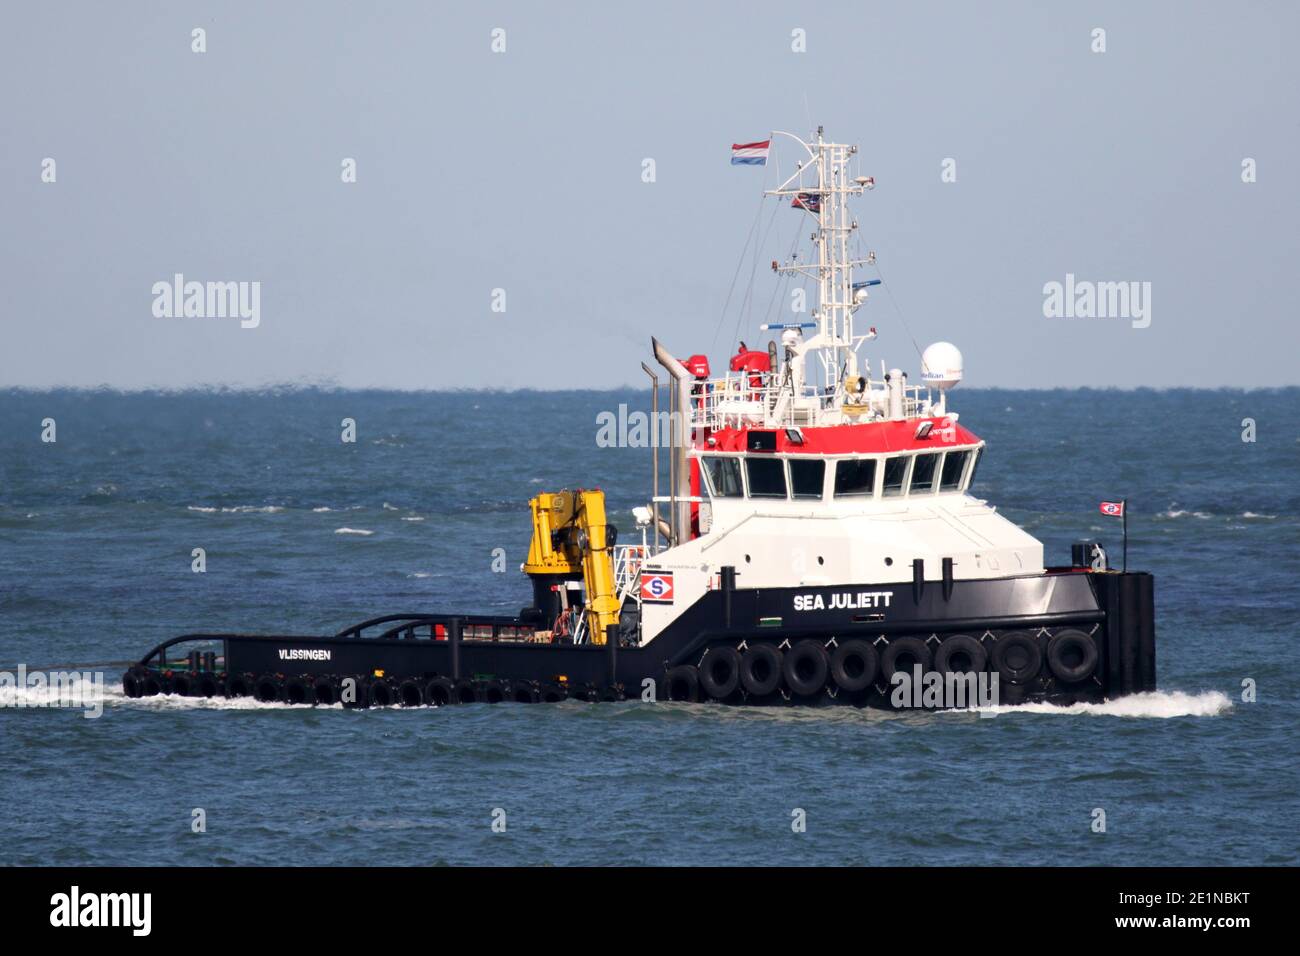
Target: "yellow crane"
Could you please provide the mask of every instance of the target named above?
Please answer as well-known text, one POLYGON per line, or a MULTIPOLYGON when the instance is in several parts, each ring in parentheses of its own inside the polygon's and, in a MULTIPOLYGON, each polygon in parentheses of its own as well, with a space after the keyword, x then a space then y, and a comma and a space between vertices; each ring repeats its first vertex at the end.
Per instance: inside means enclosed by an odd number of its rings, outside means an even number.
POLYGON ((613 555, 616 533, 614 527, 607 523, 603 491, 578 489, 539 494, 530 500, 533 528, 532 542, 523 569, 528 575, 554 579, 576 579, 580 574, 584 584, 586 599, 585 610, 590 638, 592 644, 605 644, 608 626, 619 624, 620 609, 615 580, 613 555))

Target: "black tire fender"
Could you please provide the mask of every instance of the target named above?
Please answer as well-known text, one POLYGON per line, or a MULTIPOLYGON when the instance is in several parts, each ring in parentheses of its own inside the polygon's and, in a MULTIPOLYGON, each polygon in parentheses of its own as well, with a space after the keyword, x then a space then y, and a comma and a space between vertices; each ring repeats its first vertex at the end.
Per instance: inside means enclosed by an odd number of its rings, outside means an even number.
POLYGON ((1065 629, 1053 636, 1048 644, 1047 659, 1050 670, 1055 677, 1064 683, 1079 683, 1091 677, 1095 671, 1099 660, 1099 654, 1093 638, 1083 631, 1076 629, 1065 629))
POLYGON ((929 645, 922 638, 910 636, 892 639, 881 654, 880 663, 881 675, 887 683, 892 683, 893 675, 901 670, 911 677, 914 667, 919 664, 923 674, 932 669, 933 657, 929 645))
POLYGON ((567 697, 567 693, 563 685, 558 682, 550 681, 542 683, 539 689, 539 694, 541 702, 546 703, 558 703, 564 701, 567 697))
POLYGON ((422 682, 415 678, 406 678, 398 684, 396 692, 396 702, 404 707, 421 706, 427 703, 422 682))
POLYGON ((829 656, 822 642, 809 638, 800 641, 784 654, 782 670, 786 685, 794 693, 801 696, 811 696, 820 693, 825 686, 829 672, 829 656))
POLYGON ((346 709, 363 709, 369 707, 369 679, 361 675, 349 675, 340 682, 340 699, 346 709), (352 680, 352 700, 348 701, 346 697, 348 689, 346 685, 347 680, 352 680))
POLYGON ((747 648, 741 657, 739 671, 741 684, 747 693, 753 696, 762 697, 775 693, 781 684, 783 655, 780 650, 770 644, 756 644, 747 648))
POLYGON ((707 650, 698 669, 700 687, 714 700, 724 700, 732 695, 740 684, 740 655, 734 648, 727 646, 715 646, 707 650))
POLYGON ((506 688, 502 681, 494 679, 488 679, 477 682, 477 692, 476 697, 479 702, 493 704, 504 702, 507 698, 506 693, 506 688))
POLYGON ((535 703, 541 699, 535 682, 527 680, 514 680, 509 683, 508 690, 508 700, 517 703, 535 703))
POLYGON ((445 677, 435 677, 426 684, 424 690, 424 699, 428 704, 440 707, 449 705, 457 702, 455 683, 445 677))
POLYGON ((329 676, 320 676, 313 681, 313 695, 312 699, 314 704, 327 706, 339 703, 340 699, 340 689, 336 680, 329 676))
POLYGON ((959 674, 983 672, 987 667, 988 653, 978 639, 968 634, 956 634, 945 637, 934 656, 934 669, 945 674, 950 673, 959 674))
POLYGON ((253 695, 259 702, 279 702, 284 700, 284 685, 280 678, 274 674, 267 673, 258 677, 253 686, 253 695))
POLYGON ((663 699, 670 701, 697 702, 700 698, 700 682, 698 672, 694 666, 688 665, 679 665, 668 670, 663 679, 663 699))
POLYGON ((847 692, 854 693, 865 689, 873 683, 879 671, 879 656, 874 646, 870 642, 854 639, 839 644, 831 656, 830 673, 837 686, 847 692))
POLYGON ((991 659, 994 667, 998 672, 1001 679, 1012 684, 1024 683, 1036 677, 1042 668, 1043 656, 1039 643, 1035 635, 1027 631, 1011 631, 999 636, 994 644, 991 659))
POLYGON ((384 707, 391 706, 397 703, 396 689, 393 682, 385 677, 370 681, 366 689, 366 699, 369 706, 374 707, 384 707))
POLYGON ((295 704, 309 704, 313 703, 315 695, 312 687, 308 680, 300 676, 289 678, 284 684, 284 699, 286 703, 295 704))

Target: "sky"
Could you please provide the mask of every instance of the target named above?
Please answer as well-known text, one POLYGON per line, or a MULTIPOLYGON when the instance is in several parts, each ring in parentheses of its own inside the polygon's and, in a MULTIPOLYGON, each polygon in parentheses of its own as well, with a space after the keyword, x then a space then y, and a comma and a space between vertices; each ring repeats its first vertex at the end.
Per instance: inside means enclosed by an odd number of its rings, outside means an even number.
POLYGON ((1292 45, 1300 30, 1300 6, 1292 3, 653 3, 7 3, 0 39, 0 276, 0 387, 257 388, 278 383, 411 389, 642 387, 652 333, 680 356, 707 351, 718 370, 740 336, 755 344, 777 281, 767 267, 812 220, 793 208, 762 211, 765 241, 741 256, 766 184, 797 157, 789 142, 775 144, 772 168, 730 166, 730 145, 785 130, 855 143, 876 187, 853 206, 885 281, 857 318, 880 331, 862 357, 919 372, 915 344, 949 339, 963 349, 968 387, 1300 385, 1294 277, 1300 256, 1300 68, 1292 45), (1082 281, 1150 283, 1150 322, 1045 316, 1045 283, 1082 281), (259 321, 156 315, 155 283, 185 280, 260 283, 259 321), (205 30, 206 52, 193 52, 193 29, 205 30), (356 160, 356 182, 343 182, 344 160, 356 160), (1255 182, 1243 182, 1243 160, 1254 159, 1255 182), (941 177, 946 159, 955 160, 956 181, 941 177))

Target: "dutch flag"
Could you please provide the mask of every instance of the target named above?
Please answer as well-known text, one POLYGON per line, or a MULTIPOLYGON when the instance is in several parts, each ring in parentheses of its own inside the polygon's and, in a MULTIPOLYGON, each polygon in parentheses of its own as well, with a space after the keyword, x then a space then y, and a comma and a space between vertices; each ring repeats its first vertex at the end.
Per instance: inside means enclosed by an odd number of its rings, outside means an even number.
POLYGON ((766 141, 732 145, 731 165, 766 165, 770 143, 770 139, 766 141))

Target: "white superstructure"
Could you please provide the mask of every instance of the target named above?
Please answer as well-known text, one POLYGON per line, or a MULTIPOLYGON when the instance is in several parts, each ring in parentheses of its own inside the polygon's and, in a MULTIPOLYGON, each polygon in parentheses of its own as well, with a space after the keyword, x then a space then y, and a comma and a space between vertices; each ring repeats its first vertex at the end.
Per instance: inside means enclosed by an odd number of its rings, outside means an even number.
POLYGON ((654 516, 642 515, 652 541, 640 561, 621 561, 626 593, 641 595, 642 641, 650 640, 718 581, 721 567, 735 567, 738 588, 852 587, 864 615, 872 615, 873 586, 916 580, 995 578, 1043 573, 1042 544, 968 492, 985 445, 947 408, 947 394, 963 377, 961 353, 948 342, 935 343, 921 356, 922 385, 911 385, 905 372, 884 365, 875 379, 859 350, 875 333, 855 334, 854 319, 879 279, 855 281, 854 269, 874 264, 874 253, 855 258, 849 253, 859 224, 849 213, 848 201, 874 186, 872 177, 851 174, 858 147, 824 141, 820 128, 810 143, 786 133, 805 153, 793 174, 769 193, 816 217, 813 257, 772 263, 774 273, 803 276, 816 284, 811 321, 764 325, 782 336, 764 351, 740 349, 725 376, 713 377, 702 355, 683 362, 655 341, 655 357, 673 379, 670 405, 676 423, 669 493, 656 499, 654 516), (659 519, 658 504, 667 504, 667 520, 659 519))

